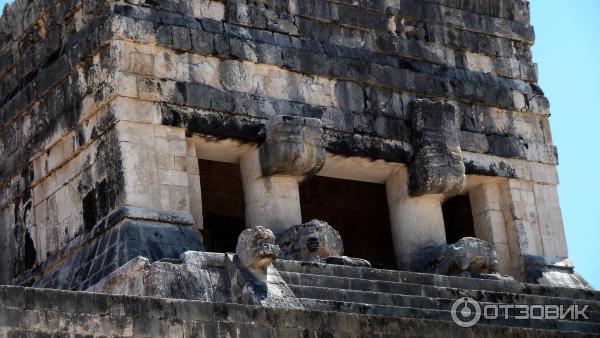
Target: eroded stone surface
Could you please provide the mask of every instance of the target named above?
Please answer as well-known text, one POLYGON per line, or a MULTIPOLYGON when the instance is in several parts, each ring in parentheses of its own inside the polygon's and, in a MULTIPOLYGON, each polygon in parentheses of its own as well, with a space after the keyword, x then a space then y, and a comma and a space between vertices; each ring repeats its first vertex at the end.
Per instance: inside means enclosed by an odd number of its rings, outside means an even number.
POLYGON ((322 261, 328 264, 341 265, 347 266, 364 267, 371 267, 371 266, 370 262, 364 259, 356 258, 345 256, 331 256, 326 258, 322 259, 322 261))
POLYGON ((274 244, 275 236, 271 230, 258 226, 245 229, 239 236, 235 256, 227 254, 227 269, 231 282, 231 294, 233 299, 239 303, 259 305, 276 308, 303 308, 281 277, 272 263, 281 252, 279 247, 274 244))
POLYGON ((344 251, 343 243, 340 235, 335 229, 325 222, 317 220, 312 221, 299 225, 297 225, 284 232, 277 235, 277 243, 281 248, 281 253, 280 258, 284 259, 305 261, 310 262, 318 262, 322 259, 332 256, 342 256, 344 251))
POLYGON ((409 108, 412 121, 412 130, 413 144, 415 148, 413 161, 410 166, 410 191, 411 195, 437 194, 441 193, 456 194, 462 190, 466 183, 465 168, 459 138, 459 116, 454 106, 445 102, 418 99, 410 103, 409 108))
POLYGON ((294 226, 284 232, 277 234, 277 243, 281 248, 281 259, 305 261, 306 262, 325 262, 329 264, 343 265, 363 267, 371 267, 370 263, 366 260, 358 258, 343 256, 344 251, 342 239, 338 231, 325 222, 318 220, 312 220, 312 221, 299 225, 294 226))
POLYGON ((447 275, 463 276, 468 277, 475 277, 481 274, 485 274, 496 273, 498 268, 498 264, 496 251, 493 245, 479 239, 470 237, 466 237, 451 245, 446 248, 436 268, 436 273, 447 275))
POLYGON ((268 176, 274 175, 303 176, 314 174, 323 167, 325 159, 325 149, 323 143, 323 131, 320 120, 312 118, 307 118, 291 116, 274 116, 268 121, 266 132, 266 139, 260 148, 260 161, 263 175, 268 176))
POLYGON ((242 267, 254 272, 266 274, 266 269, 279 255, 281 251, 279 247, 275 243, 275 236, 272 231, 260 226, 256 226, 245 230, 239 235, 236 250, 236 255, 242 267))
POLYGON ((574 271, 574 267, 568 259, 551 258, 536 256, 527 256, 525 260, 525 273, 528 282, 557 287, 567 287, 587 289, 593 290, 593 287, 578 273, 574 271))
POLYGON ((227 268, 231 282, 231 293, 232 301, 243 304, 260 305, 266 307, 285 309, 301 309, 303 307, 280 275, 276 268, 271 265, 265 268, 265 275, 259 275, 254 271, 247 268, 242 265, 240 259, 236 256, 228 255, 227 268))
MULTIPOLYGON (((524 255, 568 258, 557 196, 557 156, 548 124, 549 104, 537 82, 537 70, 529 50, 534 39, 526 0, 425 1, 201 1, 181 0, 110 2, 18 0, 6 8, 0 20, 0 248, 0 283, 23 283, 71 289, 86 288, 139 254, 153 260, 178 257, 183 251, 202 247, 195 231, 202 228, 202 200, 197 162, 199 152, 190 141, 192 137, 239 142, 265 153, 227 159, 233 163, 241 162, 250 174, 245 187, 248 222, 281 231, 302 222, 297 184, 321 169, 324 150, 331 155, 410 167, 411 194, 427 196, 437 192, 452 195, 461 189, 464 174, 500 178, 500 201, 477 215, 479 224, 492 230, 504 271, 510 271, 520 280, 525 280, 524 255), (110 216, 127 207, 143 208, 165 231, 187 229, 180 243, 169 236, 139 243, 156 232, 128 230, 114 260, 109 231, 124 219, 110 216), (425 97, 432 102, 428 109, 413 109, 410 103, 425 97), (280 128, 269 128, 269 120, 281 122, 280 128)), ((394 239, 411 254, 415 247, 444 242, 436 205, 426 198, 421 200, 401 200, 389 209, 394 215, 394 239), (421 215, 433 215, 419 228, 421 215), (397 225, 413 225, 408 231, 399 231, 397 225), (424 208, 403 201, 428 204, 424 208)), ((125 224, 141 221, 128 215, 125 224)))
POLYGON ((163 260, 151 263, 144 257, 137 257, 113 272, 86 290, 90 292, 98 292, 114 294, 197 300, 212 302, 230 302, 230 295, 229 278, 225 269, 225 254, 209 253, 193 251, 189 251, 182 254, 179 259, 163 260))
POLYGON ((236 304, 217 304, 204 302, 142 297, 116 297, 112 295, 25 288, 10 286, 1 286, 0 293, 11 295, 0 299, 0 308, 4 314, 0 332, 12 335, 30 335, 43 336, 53 332, 62 332, 67 325, 74 334, 92 337, 104 337, 114 335, 122 337, 134 337, 147 336, 156 337, 194 335, 202 337, 213 337, 223 335, 235 336, 248 334, 263 337, 284 337, 305 335, 316 336, 324 334, 336 336, 378 336, 385 330, 387 335, 396 337, 411 336, 447 337, 451 334, 481 337, 503 337, 507 336, 521 338, 542 336, 547 337, 587 337, 596 336, 596 332, 552 332, 545 329, 511 327, 495 325, 476 325, 470 328, 460 328, 450 320, 440 320, 439 315, 430 311, 420 311, 428 320, 413 317, 395 317, 374 315, 371 308, 365 314, 365 306, 357 304, 342 308, 350 313, 327 311, 320 312, 297 309, 285 310, 236 304), (27 329, 20 325, 20 311, 29 319, 27 329), (57 317, 57 308, 61 309, 61 317, 57 317))
POLYGON ((465 237, 454 243, 449 245, 443 244, 432 244, 419 246, 413 252, 410 264, 410 269, 414 271, 452 276, 471 277, 503 280, 503 278, 498 272, 498 260, 496 250, 493 244, 489 243, 477 238, 469 237, 465 237))

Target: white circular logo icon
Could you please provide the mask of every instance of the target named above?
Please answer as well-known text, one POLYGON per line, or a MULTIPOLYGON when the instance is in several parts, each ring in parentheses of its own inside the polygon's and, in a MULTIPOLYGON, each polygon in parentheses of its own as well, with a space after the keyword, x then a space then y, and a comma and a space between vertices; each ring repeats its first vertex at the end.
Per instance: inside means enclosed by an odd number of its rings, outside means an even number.
POLYGON ((451 315, 454 322, 458 325, 466 328, 471 327, 478 323, 481 318, 481 307, 479 303, 472 298, 468 297, 462 297, 453 302, 451 309, 451 315))

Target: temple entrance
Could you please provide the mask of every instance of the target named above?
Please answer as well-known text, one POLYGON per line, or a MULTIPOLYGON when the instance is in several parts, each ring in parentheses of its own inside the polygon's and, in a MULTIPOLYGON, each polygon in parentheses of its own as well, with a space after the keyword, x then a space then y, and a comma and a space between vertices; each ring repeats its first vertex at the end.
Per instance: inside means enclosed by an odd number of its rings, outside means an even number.
POLYGON ((245 214, 244 195, 239 165, 205 160, 199 160, 202 200, 202 206, 204 226, 202 231, 203 241, 207 251, 216 252, 235 252, 238 236, 245 228, 245 214))
POLYGON ((469 195, 460 195, 449 199, 442 206, 447 243, 452 244, 465 237, 475 237, 474 223, 471 208, 469 195))
POLYGON ((390 227, 385 185, 349 180, 317 176, 306 181, 300 187, 300 194, 302 218, 303 222, 317 219, 325 221, 339 231, 344 243, 345 255, 369 260, 373 267, 392 269, 396 268, 395 258, 390 227))

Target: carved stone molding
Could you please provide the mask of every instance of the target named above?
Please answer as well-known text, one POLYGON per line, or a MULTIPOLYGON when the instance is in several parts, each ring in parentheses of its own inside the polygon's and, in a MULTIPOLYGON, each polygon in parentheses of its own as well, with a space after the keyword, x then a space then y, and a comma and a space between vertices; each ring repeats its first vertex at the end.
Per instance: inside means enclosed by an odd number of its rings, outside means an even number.
POLYGON ((410 179, 409 186, 411 195, 416 196, 428 194, 455 194, 460 192, 466 184, 465 168, 459 138, 459 128, 460 124, 456 108, 449 103, 431 101, 426 99, 418 99, 411 102, 409 106, 409 112, 411 117, 412 141, 414 148, 414 157, 410 167, 410 179))
POLYGON ((325 159, 325 150, 323 142, 323 132, 321 121, 317 119, 291 116, 274 116, 269 121, 267 126, 266 141, 260 146, 260 162, 263 176, 281 175, 298 176, 309 176, 313 175, 323 167, 325 159))

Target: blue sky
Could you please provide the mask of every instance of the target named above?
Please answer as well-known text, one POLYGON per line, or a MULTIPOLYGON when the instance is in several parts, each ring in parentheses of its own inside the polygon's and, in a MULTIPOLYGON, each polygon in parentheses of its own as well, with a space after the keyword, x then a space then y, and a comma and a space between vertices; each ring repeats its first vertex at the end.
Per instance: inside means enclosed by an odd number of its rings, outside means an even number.
MULTIPOLYGON (((536 43, 534 47, 534 61, 538 63, 540 83, 551 103, 551 123, 554 143, 558 146, 560 162, 559 171, 561 182, 559 191, 571 261, 579 272, 600 290, 600 181, 600 139, 600 67, 600 0, 531 0, 532 20, 536 33, 536 43)), ((4 5, 7 0, 0 0, 0 10, 4 5)))
POLYGON ((571 261, 577 269, 596 289, 600 289, 600 174, 600 138, 600 56, 600 0, 531 0, 532 21, 536 34, 536 42, 533 49, 534 61, 539 65, 539 82, 546 95, 550 100, 552 115, 550 119, 554 143, 558 146, 560 164, 558 168, 560 180, 559 193, 571 261))

